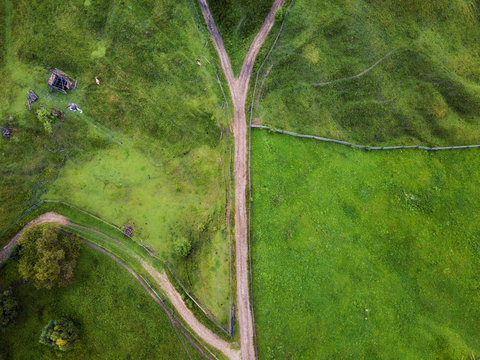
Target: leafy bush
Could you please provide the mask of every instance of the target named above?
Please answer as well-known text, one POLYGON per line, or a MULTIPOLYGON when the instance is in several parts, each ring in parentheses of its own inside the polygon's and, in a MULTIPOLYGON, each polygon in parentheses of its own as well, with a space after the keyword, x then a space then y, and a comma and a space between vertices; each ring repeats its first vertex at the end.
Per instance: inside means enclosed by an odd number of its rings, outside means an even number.
POLYGON ((18 306, 17 300, 14 295, 12 290, 9 289, 0 293, 0 329, 4 329, 14 321, 17 316, 17 312, 18 306))
POLYGON ((56 350, 65 351, 71 350, 74 346, 75 342, 78 338, 78 331, 72 321, 64 319, 57 320, 50 320, 46 326, 42 330, 40 338, 40 343, 56 349, 56 350))
POLYGON ((173 246, 175 254, 185 257, 187 257, 191 251, 192 249, 192 245, 190 240, 184 237, 179 237, 174 240, 173 246))
POLYGON ((19 261, 19 271, 23 278, 28 279, 33 279, 36 287, 49 289, 56 284, 61 285, 67 285, 73 278, 77 258, 79 254, 79 245, 76 236, 67 234, 61 232, 58 225, 49 223, 32 227, 26 230, 18 243, 23 247, 21 251, 21 257, 19 261))
POLYGON ((39 107, 41 108, 37 109, 36 114, 37 119, 41 122, 46 132, 50 134, 52 133, 52 123, 54 122, 55 118, 45 107, 39 107))

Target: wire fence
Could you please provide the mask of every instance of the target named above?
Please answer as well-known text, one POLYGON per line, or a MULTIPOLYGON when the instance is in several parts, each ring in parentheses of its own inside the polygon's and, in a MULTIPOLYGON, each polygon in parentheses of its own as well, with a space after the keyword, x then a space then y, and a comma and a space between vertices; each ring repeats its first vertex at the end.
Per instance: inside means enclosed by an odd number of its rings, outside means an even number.
MULTIPOLYGON (((141 274, 139 274, 127 265, 129 263, 125 259, 117 255, 112 254, 109 249, 98 243, 85 240, 81 240, 88 245, 99 248, 116 260, 139 280, 143 286, 149 288, 159 301, 156 301, 166 313, 177 335, 189 358, 191 358, 190 354, 183 341, 177 332, 177 329, 181 331, 183 335, 205 358, 210 359, 214 358, 218 360, 218 358, 196 337, 196 342, 192 340, 190 336, 184 332, 188 329, 183 323, 176 313, 175 310, 168 306, 169 303, 155 290, 149 280, 141 274), (208 356, 200 347, 200 345, 208 352, 209 352, 212 357, 208 356)), ((8 254, 1 254, 0 259, 0 264, 8 258, 8 254)), ((46 200, 36 205, 37 209, 42 203, 49 202, 54 202, 56 201, 46 200)), ((106 222, 96 217, 98 219, 115 228, 115 225, 106 222)), ((2 249, 3 250, 8 247, 8 245, 2 249)), ((87 213, 89 212, 83 211, 83 212, 87 213)), ((106 236, 106 234, 100 233, 106 236)))
MULTIPOLYGON (((149 256, 158 260, 164 265, 170 274, 175 280, 185 294, 201 311, 206 317, 210 321, 220 330, 227 335, 231 337, 234 335, 230 331, 219 324, 215 317, 192 293, 179 278, 174 271, 171 265, 168 261, 157 256, 151 248, 145 245, 145 241, 137 236, 132 237, 127 237, 145 250, 149 256)), ((106 221, 94 214, 69 203, 58 200, 41 200, 41 201, 28 208, 15 220, 5 229, 0 233, 0 237, 4 236, 6 233, 16 225, 32 211, 47 203, 55 203, 64 205, 91 217, 105 224, 122 233, 123 233, 122 229, 116 225, 106 221)), ((7 249, 8 243, 7 246, 1 249, 2 253, 2 256, 8 257, 8 253, 12 248, 7 249), (2 250, 6 250, 4 255, 2 250)))
MULTIPOLYGON (((225 115, 227 116, 229 112, 229 103, 219 76, 219 72, 215 62, 210 43, 210 37, 206 34, 203 16, 201 17, 197 7, 193 0, 188 0, 188 2, 201 42, 208 50, 210 60, 204 57, 208 64, 212 66, 216 77, 217 83, 221 91, 224 102, 221 107, 225 109, 225 115)), ((225 179, 226 189, 226 200, 227 204, 225 214, 226 229, 229 246, 229 261, 230 293, 231 305, 229 329, 228 330, 224 328, 215 321, 217 324, 228 336, 233 337, 234 329, 234 319, 235 317, 234 308, 232 273, 232 239, 230 227, 230 219, 227 218, 230 212, 228 207, 230 202, 231 190, 230 192, 231 176, 231 166, 232 162, 231 157, 232 155, 231 146, 229 147, 230 153, 230 160, 228 168, 227 166, 228 174, 228 178, 225 179)), ((223 135, 223 125, 222 129, 221 138, 223 135)), ((184 286, 180 283, 181 286, 184 286)))
MULTIPOLYGON (((254 111, 254 104, 258 83, 259 76, 264 66, 274 49, 281 35, 289 13, 295 1, 296 0, 292 0, 286 11, 279 30, 272 45, 260 66, 257 72, 251 101, 249 122, 248 139, 248 144, 249 148, 248 155, 248 183, 249 199, 252 196, 251 181, 251 134, 252 122, 254 111)), ((258 348, 256 334, 255 318, 253 300, 253 278, 251 248, 251 198, 248 202, 248 253, 249 263, 250 285, 250 309, 252 317, 255 354, 256 359, 258 359, 258 348)))
POLYGON ((275 129, 267 126, 250 124, 250 128, 256 128, 263 129, 274 132, 288 135, 300 138, 304 138, 313 139, 321 141, 335 143, 347 146, 354 148, 369 150, 386 150, 409 149, 418 149, 430 151, 452 150, 456 149, 480 148, 480 144, 462 145, 449 146, 439 147, 430 147, 419 145, 410 145, 388 146, 377 146, 361 145, 348 142, 340 140, 311 135, 297 133, 279 129, 275 129))

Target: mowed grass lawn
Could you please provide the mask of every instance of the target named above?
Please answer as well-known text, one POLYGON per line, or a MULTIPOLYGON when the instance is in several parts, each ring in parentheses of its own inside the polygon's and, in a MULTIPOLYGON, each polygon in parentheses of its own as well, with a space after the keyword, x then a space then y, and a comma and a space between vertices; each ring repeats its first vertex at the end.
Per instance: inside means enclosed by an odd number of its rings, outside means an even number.
MULTIPOLYGON (((79 328, 80 340, 76 349, 62 355, 64 359, 186 359, 189 358, 165 313, 130 274, 107 256, 82 244, 82 249, 75 275, 74 281, 66 287, 49 290, 38 290, 30 283, 25 283, 14 289, 19 302, 19 316, 15 324, 0 334, 0 353, 8 354, 7 359, 49 359, 56 358, 58 354, 39 342, 40 332, 49 320, 65 317, 73 320, 79 328)), ((4 287, 19 279, 16 262, 10 260, 0 270, 0 287, 4 287)), ((203 358, 189 345, 188 350, 195 359, 203 358)))
POLYGON ((252 219, 252 244, 255 317, 260 359, 460 359, 480 354, 480 271, 480 246, 478 242, 480 233, 480 167, 478 150, 428 152, 415 150, 371 152, 255 130, 253 134, 252 163, 253 204, 252 219))

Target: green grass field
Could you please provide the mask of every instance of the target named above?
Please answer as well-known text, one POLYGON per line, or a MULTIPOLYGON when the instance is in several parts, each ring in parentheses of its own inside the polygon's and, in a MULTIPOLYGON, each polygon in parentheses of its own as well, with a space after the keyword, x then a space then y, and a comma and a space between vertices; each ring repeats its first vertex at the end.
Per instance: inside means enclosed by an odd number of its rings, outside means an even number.
MULTIPOLYGON (((189 359, 181 341, 184 342, 190 355, 195 359, 203 358, 184 338, 180 339, 163 311, 132 276, 107 256, 82 244, 82 250, 73 282, 65 288, 55 288, 48 291, 35 289, 31 283, 24 283, 14 288, 19 301, 20 311, 16 324, 0 335, 0 348, 8 353, 8 359, 51 359, 59 356, 38 341, 42 327, 51 319, 66 317, 72 319, 80 329, 80 341, 78 348, 60 357, 67 359, 189 359)), ((15 261, 9 260, 0 270, 0 286, 4 287, 19 279, 15 261)))
MULTIPOLYGON (((231 137, 226 129, 228 118, 226 100, 219 85, 212 54, 202 41, 191 4, 172 1, 117 1, 80 0, 58 3, 43 1, 9 1, 0 6, 1 35, 1 51, 7 55, 1 65, 0 97, 5 100, 0 103, 0 126, 8 125, 16 130, 10 140, 0 139, 0 233, 23 212, 41 199, 64 200, 93 213, 120 227, 128 223, 134 226, 136 236, 145 241, 162 259, 172 261, 183 280, 220 321, 229 319, 230 299, 228 244, 229 229, 224 214, 226 191, 230 184, 231 137), (58 67, 78 79, 78 89, 66 95, 49 91, 46 83, 49 75, 44 67, 58 67), (52 134, 47 134, 34 114, 40 105, 65 110, 65 119, 54 123, 52 134), (190 238, 195 248, 190 258, 182 259, 172 254, 172 242, 179 236, 190 238), (30 112, 25 109, 25 96, 31 88, 41 97, 30 112), (79 104, 84 114, 68 112, 65 108, 71 101, 79 104), (195 64, 196 58, 202 60, 201 68, 195 64), (95 77, 99 78, 101 85, 95 85, 95 77)), ((2 237, 0 244, 4 244, 9 238, 2 237)))
POLYGON ((281 36, 272 54, 261 71, 258 84, 261 94, 255 114, 262 124, 293 131, 336 138, 364 144, 455 144, 480 143, 480 56, 477 45, 480 39, 480 11, 478 2, 467 0, 411 1, 399 3, 394 1, 357 1, 353 0, 321 1, 296 0, 288 16, 281 36), (354 79, 316 86, 311 84, 332 81, 360 74, 381 60, 371 70, 354 79))
POLYGON ((216 24, 222 36, 226 51, 229 55, 234 73, 238 75, 240 71, 244 58, 253 39, 260 28, 271 7, 273 4, 273 0, 238 0, 234 1, 224 0, 209 0, 208 4, 214 18, 216 24))
POLYGON ((368 152, 343 146, 293 138, 254 129, 252 151, 252 177, 253 191, 252 226, 253 286, 256 326, 260 359, 460 359, 480 354, 478 319, 480 315, 479 274, 480 200, 478 196, 480 173, 477 150, 430 152, 412 150, 368 152))

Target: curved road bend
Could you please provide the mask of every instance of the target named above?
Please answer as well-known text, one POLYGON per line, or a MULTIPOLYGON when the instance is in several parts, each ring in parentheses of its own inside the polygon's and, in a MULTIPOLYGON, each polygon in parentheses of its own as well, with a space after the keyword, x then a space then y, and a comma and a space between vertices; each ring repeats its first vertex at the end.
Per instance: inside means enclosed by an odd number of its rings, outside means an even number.
POLYGON ((252 318, 249 289, 249 271, 246 199, 248 150, 247 143, 247 126, 245 108, 248 87, 255 59, 261 47, 273 25, 276 12, 283 4, 285 0, 276 0, 253 41, 245 57, 239 77, 235 78, 228 55, 225 49, 222 38, 215 24, 206 0, 198 0, 202 12, 221 62, 222 68, 228 83, 234 108, 233 128, 235 147, 234 169, 235 177, 235 225, 236 259, 237 303, 239 325, 240 329, 241 355, 242 360, 255 360, 254 333, 254 326, 252 318))
MULTIPOLYGON (((222 339, 200 322, 182 300, 181 296, 172 284, 164 271, 160 272, 137 257, 146 271, 150 274, 166 295, 171 303, 188 326, 206 343, 221 352, 231 360, 240 360, 240 355, 239 350, 234 349, 231 344, 222 339)), ((29 227, 43 223, 52 222, 62 225, 74 225, 105 236, 120 244, 120 241, 110 236, 91 228, 73 223, 66 217, 54 212, 47 212, 30 222, 10 240, 8 244, 0 250, 0 264, 4 261, 10 250, 19 239, 23 232, 29 227)), ((145 289, 156 302, 163 307, 159 300, 134 271, 112 254, 105 250, 87 241, 85 241, 89 246, 106 254, 130 272, 142 285, 145 289)), ((183 329, 179 326, 179 330, 183 333, 183 329)), ((171 317, 167 310, 167 316, 171 317)), ((188 334, 183 334, 188 338, 188 334)), ((203 353, 201 349, 198 350, 203 353)))

